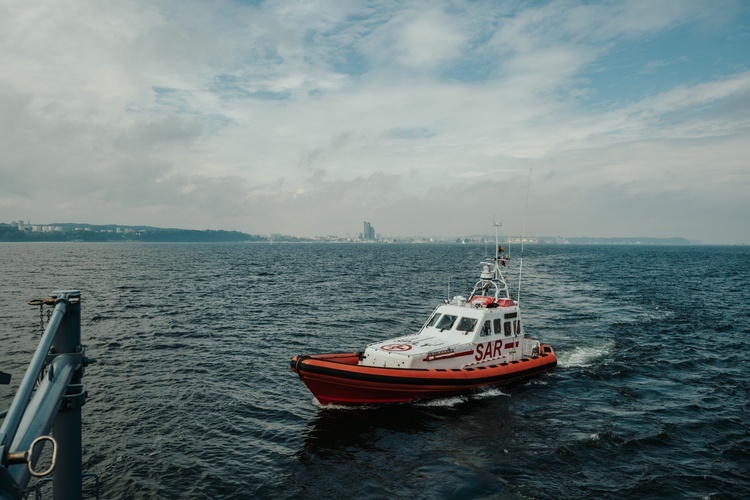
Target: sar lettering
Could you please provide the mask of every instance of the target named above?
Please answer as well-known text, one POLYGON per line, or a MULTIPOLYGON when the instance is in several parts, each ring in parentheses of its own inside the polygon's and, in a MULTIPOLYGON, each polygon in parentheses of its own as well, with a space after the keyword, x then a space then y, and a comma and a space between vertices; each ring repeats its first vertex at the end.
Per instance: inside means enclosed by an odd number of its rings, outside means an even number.
POLYGON ((475 353, 475 361, 479 362, 499 357, 502 354, 503 342, 502 340, 497 340, 494 342, 488 342, 485 344, 481 344, 477 345, 475 353))

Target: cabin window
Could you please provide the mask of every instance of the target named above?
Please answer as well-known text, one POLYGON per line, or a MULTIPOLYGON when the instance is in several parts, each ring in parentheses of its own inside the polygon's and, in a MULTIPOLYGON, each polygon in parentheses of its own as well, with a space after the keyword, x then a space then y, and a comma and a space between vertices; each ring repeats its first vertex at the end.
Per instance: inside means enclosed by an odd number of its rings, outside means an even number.
POLYGON ((511 323, 512 322, 508 321, 504 323, 504 326, 505 336, 511 336, 512 334, 511 327, 511 323))
POLYGON ((449 315, 445 314, 447 315, 443 315, 439 322, 437 323, 436 328, 441 329, 439 330, 451 329, 453 325, 457 318, 457 316, 449 315))
POLYGON ((500 318, 496 318, 493 323, 494 331, 495 334, 501 334, 503 330, 502 329, 502 319, 500 318))
POLYGON ((515 320, 514 323, 515 333, 518 335, 522 334, 521 333, 520 322, 519 320, 515 320))
POLYGON ((485 321, 481 331, 480 336, 486 336, 490 335, 492 331, 491 328, 491 322, 492 321, 489 320, 485 321))
POLYGON ((427 327, 434 327, 440 317, 440 314, 435 313, 430 319, 427 324, 427 327))
POLYGON ((459 321, 459 323, 456 329, 459 331, 469 332, 473 331, 476 325, 478 320, 474 318, 462 317, 459 321))

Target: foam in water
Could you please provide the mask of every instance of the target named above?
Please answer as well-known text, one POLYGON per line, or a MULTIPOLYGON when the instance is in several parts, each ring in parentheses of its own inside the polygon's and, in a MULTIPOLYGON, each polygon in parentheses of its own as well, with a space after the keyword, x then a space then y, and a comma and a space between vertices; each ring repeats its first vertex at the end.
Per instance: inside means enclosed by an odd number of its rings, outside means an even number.
MULTIPOLYGON (((509 397, 510 394, 505 393, 499 388, 490 388, 470 395, 464 395, 427 399, 414 402, 414 406, 427 407, 452 407, 465 402, 470 398, 482 399, 503 396, 509 397)), ((379 405, 338 405, 334 404, 322 405, 314 396, 311 401, 312 405, 324 410, 347 410, 369 408, 375 408, 379 405)))
POLYGON ((557 352, 558 362, 558 366, 563 368, 574 367, 587 367, 592 365, 595 361, 608 355, 611 351, 612 343, 610 342, 596 346, 576 346, 573 351, 565 352, 557 352))
POLYGON ((312 405, 322 410, 330 411, 339 410, 358 410, 372 408, 374 407, 371 405, 342 405, 334 404, 322 405, 317 398, 313 397, 311 401, 312 405))
POLYGON ((452 407, 464 402, 468 399, 463 396, 456 396, 452 397, 449 397, 433 399, 429 399, 421 401, 414 403, 418 406, 425 407, 452 407))
POLYGON ((486 398, 490 398, 500 396, 505 396, 509 398, 510 394, 505 393, 498 387, 492 387, 494 388, 489 388, 473 395, 474 398, 482 399, 486 398))

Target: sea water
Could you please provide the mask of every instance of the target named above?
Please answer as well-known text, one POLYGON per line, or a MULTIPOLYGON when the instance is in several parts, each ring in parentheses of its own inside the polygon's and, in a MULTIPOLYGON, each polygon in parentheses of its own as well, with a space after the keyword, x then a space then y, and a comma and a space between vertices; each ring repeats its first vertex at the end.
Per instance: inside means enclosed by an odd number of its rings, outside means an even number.
MULTIPOLYGON (((451 295, 469 293, 487 249, 480 245, 230 244, 23 244, 0 244, 0 369, 13 375, 12 385, 0 386, 0 411, 9 405, 41 335, 39 310, 25 301, 65 288, 82 292, 82 339, 95 363, 87 368, 84 380, 89 396, 83 409, 84 469, 99 476, 102 498, 750 498, 750 373, 747 360, 750 344, 750 247, 570 246, 526 245, 519 296, 527 333, 555 347, 560 365, 552 372, 519 386, 495 388, 474 395, 377 408, 321 408, 288 365, 293 354, 360 350, 368 343, 417 331, 436 304, 451 295)), ((518 267, 521 249, 513 246, 511 263, 518 267)), ((85 490, 90 496, 94 480, 85 479, 85 490)), ((518 297, 516 274, 510 286, 518 297)))

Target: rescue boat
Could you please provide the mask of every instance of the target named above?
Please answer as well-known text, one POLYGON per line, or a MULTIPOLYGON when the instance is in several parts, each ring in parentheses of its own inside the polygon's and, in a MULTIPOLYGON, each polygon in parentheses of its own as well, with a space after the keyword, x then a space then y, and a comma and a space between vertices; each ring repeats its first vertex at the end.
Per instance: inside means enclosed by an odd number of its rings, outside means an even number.
POLYGON ((518 300, 512 299, 506 279, 507 257, 498 244, 495 258, 480 262, 480 276, 468 297, 456 296, 437 306, 417 333, 370 344, 362 352, 351 352, 299 355, 291 358, 291 368, 312 393, 321 405, 361 405, 410 402, 422 399, 449 396, 473 392, 486 388, 520 382, 555 368, 557 361, 553 348, 525 335, 518 300))

